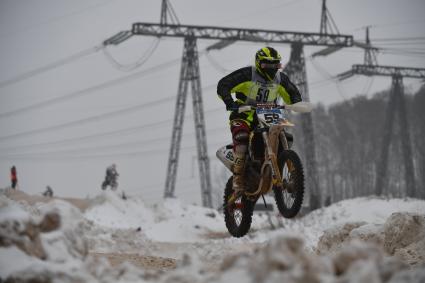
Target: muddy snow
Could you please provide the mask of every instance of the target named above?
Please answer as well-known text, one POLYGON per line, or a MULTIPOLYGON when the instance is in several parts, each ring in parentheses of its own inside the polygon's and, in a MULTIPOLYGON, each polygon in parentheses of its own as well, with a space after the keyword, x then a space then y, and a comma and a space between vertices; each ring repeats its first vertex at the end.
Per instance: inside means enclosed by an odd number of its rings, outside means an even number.
POLYGON ((103 192, 91 199, 48 198, 28 195, 23 192, 11 190, 0 190, 0 282, 216 282, 425 282, 425 201, 413 199, 389 199, 372 197, 346 200, 295 219, 283 219, 276 213, 255 213, 251 230, 247 236, 239 239, 233 238, 227 233, 222 214, 214 210, 182 203, 176 199, 168 199, 160 203, 146 204, 141 197, 130 196, 125 200, 113 192, 103 192))

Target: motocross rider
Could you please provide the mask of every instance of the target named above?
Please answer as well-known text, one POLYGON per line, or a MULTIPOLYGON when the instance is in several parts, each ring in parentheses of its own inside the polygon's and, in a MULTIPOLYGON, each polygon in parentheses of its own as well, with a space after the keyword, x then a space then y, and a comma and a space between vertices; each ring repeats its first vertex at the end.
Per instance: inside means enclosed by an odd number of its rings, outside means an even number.
POLYGON ((114 190, 116 189, 117 183, 117 178, 119 175, 116 168, 116 164, 113 164, 106 169, 106 174, 105 179, 102 184, 102 189, 105 190, 106 190, 107 186, 111 186, 111 189, 114 190))
POLYGON ((241 68, 224 77, 218 82, 217 91, 218 96, 222 99, 226 106, 226 111, 231 111, 229 119, 233 142, 234 161, 233 174, 233 189, 235 193, 239 193, 244 190, 244 169, 250 134, 255 122, 253 118, 254 110, 246 112, 239 113, 238 110, 241 105, 255 105, 259 103, 278 103, 278 97, 282 98, 284 104, 293 104, 302 100, 301 94, 297 88, 289 79, 287 75, 280 71, 281 67, 281 56, 273 47, 264 47, 257 51, 255 55, 255 66, 249 66, 241 68), (230 94, 234 92, 236 100, 234 100, 230 94))

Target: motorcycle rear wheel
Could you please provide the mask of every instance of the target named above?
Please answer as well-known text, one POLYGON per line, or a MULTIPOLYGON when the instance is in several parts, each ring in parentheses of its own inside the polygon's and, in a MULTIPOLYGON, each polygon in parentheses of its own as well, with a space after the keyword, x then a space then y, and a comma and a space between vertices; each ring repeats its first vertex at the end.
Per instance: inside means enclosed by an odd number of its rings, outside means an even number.
POLYGON ((233 180, 233 177, 230 177, 226 185, 224 196, 224 213, 225 223, 227 228, 229 232, 232 236, 237 238, 242 237, 247 234, 250 228, 252 220, 252 216, 254 208, 255 202, 251 201, 244 195, 240 197, 232 204, 228 206, 228 201, 233 194, 233 188, 232 184, 233 180))
POLYGON ((296 216, 300 210, 302 205, 305 188, 304 185, 304 174, 301 161, 297 153, 291 150, 282 150, 278 156, 278 164, 282 178, 283 186, 283 190, 277 187, 273 187, 276 204, 281 215, 286 218, 292 218, 296 216))

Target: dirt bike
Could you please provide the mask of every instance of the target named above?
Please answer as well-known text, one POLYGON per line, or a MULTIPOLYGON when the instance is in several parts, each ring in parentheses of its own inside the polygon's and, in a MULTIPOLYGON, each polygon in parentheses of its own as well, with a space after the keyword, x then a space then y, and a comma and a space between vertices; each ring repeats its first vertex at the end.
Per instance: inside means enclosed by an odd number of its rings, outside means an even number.
MULTIPOLYGON (((292 144, 292 135, 286 132, 284 128, 295 126, 286 117, 284 109, 296 112, 310 112, 312 108, 311 104, 306 102, 301 102, 290 105, 279 106, 267 104, 245 105, 239 107, 239 112, 255 110, 254 119, 256 126, 252 129, 245 166, 245 188, 242 193, 236 194, 233 189, 232 184, 233 176, 228 179, 224 193, 224 202, 223 206, 226 226, 230 234, 235 237, 241 237, 248 233, 251 225, 254 208, 258 199, 273 190, 276 204, 281 215, 286 218, 295 217, 301 209, 304 193, 304 175, 301 161, 296 152, 290 149, 292 144)), ((219 148, 216 155, 229 170, 233 172, 234 157, 232 144, 219 148)))
POLYGON ((117 183, 116 179, 110 178, 107 177, 102 183, 102 187, 101 185, 102 190, 106 190, 108 185, 111 186, 111 190, 115 191, 116 190, 118 186, 118 181, 117 183))

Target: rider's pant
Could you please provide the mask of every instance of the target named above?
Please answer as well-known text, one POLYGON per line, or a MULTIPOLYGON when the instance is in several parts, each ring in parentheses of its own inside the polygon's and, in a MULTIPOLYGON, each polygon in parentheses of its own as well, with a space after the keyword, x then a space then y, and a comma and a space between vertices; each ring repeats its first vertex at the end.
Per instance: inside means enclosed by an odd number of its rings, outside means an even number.
POLYGON ((248 143, 249 139, 250 129, 249 125, 244 121, 239 119, 235 119, 230 121, 232 135, 234 152, 238 155, 244 155, 246 152, 248 148, 248 143))

